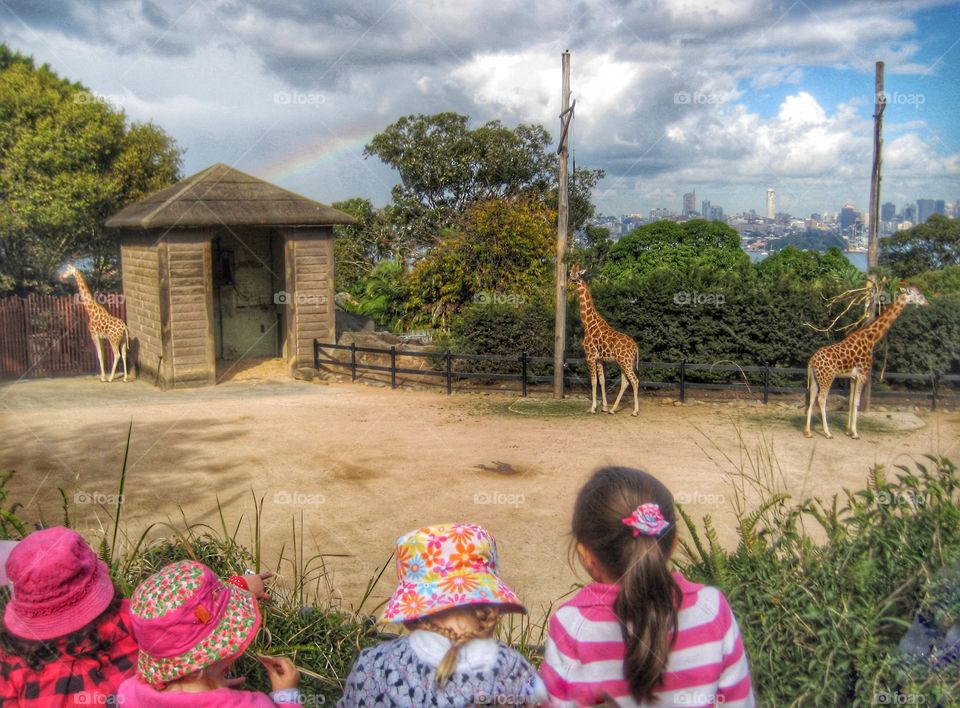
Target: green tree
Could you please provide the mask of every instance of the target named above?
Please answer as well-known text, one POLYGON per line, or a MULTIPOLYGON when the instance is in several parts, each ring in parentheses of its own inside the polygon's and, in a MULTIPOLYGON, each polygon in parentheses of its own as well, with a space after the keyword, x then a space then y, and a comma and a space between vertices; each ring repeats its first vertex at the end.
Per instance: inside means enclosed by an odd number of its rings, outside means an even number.
POLYGON ((902 232, 881 239, 879 245, 879 264, 890 268, 897 277, 906 278, 928 271, 937 270, 953 265, 960 265, 960 222, 935 213, 924 223, 902 232))
POLYGON ((553 269, 552 260, 554 248, 556 214, 540 202, 528 199, 492 199, 477 203, 467 209, 455 227, 447 230, 438 245, 416 264, 412 274, 412 303, 416 318, 444 326, 448 324, 450 316, 468 303, 488 301, 518 304, 536 295, 546 284, 553 269))
POLYGON ((613 281, 642 277, 661 269, 682 272, 697 270, 707 271, 719 278, 734 272, 746 276, 750 273, 750 259, 740 246, 739 236, 735 230, 719 221, 694 220, 681 223, 663 220, 638 227, 610 247, 606 262, 601 272, 602 278, 613 281))
POLYGON ((400 325, 406 314, 410 295, 402 261, 389 259, 381 261, 375 265, 363 282, 363 288, 359 297, 360 305, 357 310, 360 314, 370 317, 380 326, 395 331, 400 325))
POLYGON ((794 246, 790 246, 773 254, 756 264, 756 270, 761 279, 767 282, 788 279, 795 279, 809 285, 820 286, 831 283, 844 285, 849 288, 862 287, 865 281, 865 276, 849 260, 839 248, 830 248, 824 254, 811 250, 802 250, 794 246))
MULTIPOLYGON (((364 151, 365 157, 376 156, 399 172, 401 182, 392 189, 393 205, 387 211, 398 228, 397 237, 409 230, 416 245, 431 246, 443 228, 449 227, 472 204, 493 199, 506 199, 521 196, 543 200, 555 211, 557 206, 557 159, 550 134, 541 126, 521 124, 511 129, 494 120, 473 129, 469 127, 469 116, 447 112, 433 115, 413 115, 402 117, 373 138, 364 151)), ((593 188, 604 175, 603 171, 577 168, 570 181, 569 202, 569 226, 571 233, 583 227, 596 212, 591 196, 593 188)))
POLYGON ((92 255, 98 276, 111 268, 117 261, 116 242, 102 229, 103 220, 112 212, 154 190, 167 186, 178 177, 181 152, 170 137, 151 123, 127 125, 125 115, 77 84, 62 79, 45 65, 37 69, 31 61, 3 46, 0 52, 0 292, 48 289, 56 270, 63 260, 92 255))
POLYGON ((396 234, 397 230, 384 210, 376 209, 367 198, 353 198, 337 202, 331 206, 354 216, 359 224, 334 226, 335 288, 339 291, 346 291, 358 297, 363 291, 365 280, 380 261, 387 260, 404 260, 410 253, 410 248, 396 234))

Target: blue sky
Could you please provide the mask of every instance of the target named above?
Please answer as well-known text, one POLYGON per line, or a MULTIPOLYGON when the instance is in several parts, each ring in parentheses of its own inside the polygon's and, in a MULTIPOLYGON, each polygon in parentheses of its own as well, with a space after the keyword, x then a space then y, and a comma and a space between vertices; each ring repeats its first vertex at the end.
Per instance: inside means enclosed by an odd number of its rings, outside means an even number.
POLYGON ((571 49, 577 115, 572 136, 578 165, 607 171, 595 194, 601 213, 645 213, 656 206, 679 210, 683 193, 692 190, 729 212, 762 208, 767 187, 777 190, 778 210, 801 215, 838 211, 845 201, 866 208, 872 145, 873 62, 883 58, 890 103, 886 112, 883 198, 900 206, 917 198, 960 199, 960 47, 957 43, 960 3, 934 0, 819 2, 815 0, 649 0, 638 2, 531 0, 527 2, 376 0, 258 3, 233 0, 47 0, 0 0, 0 39, 82 83, 136 120, 157 122, 184 147, 187 175, 220 161, 325 202, 359 196, 384 206, 398 175, 376 160, 361 157, 364 143, 403 114, 455 111, 471 116, 475 124, 498 118, 507 124, 539 123, 558 136, 560 52, 571 49))

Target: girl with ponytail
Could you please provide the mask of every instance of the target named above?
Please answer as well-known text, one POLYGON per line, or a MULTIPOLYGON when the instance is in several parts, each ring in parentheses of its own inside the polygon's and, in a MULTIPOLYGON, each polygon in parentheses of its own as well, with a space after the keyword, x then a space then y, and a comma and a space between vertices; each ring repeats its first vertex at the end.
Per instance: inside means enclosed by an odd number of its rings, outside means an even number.
POLYGON ((605 703, 620 706, 711 706, 723 704, 728 708, 746 708, 755 705, 748 663, 738 625, 721 590, 689 582, 678 572, 671 572, 668 563, 676 544, 676 516, 672 495, 662 483, 643 471, 621 467, 609 467, 598 470, 577 494, 571 530, 579 560, 594 582, 586 585, 550 617, 544 660, 540 670, 554 705, 596 705, 605 703))

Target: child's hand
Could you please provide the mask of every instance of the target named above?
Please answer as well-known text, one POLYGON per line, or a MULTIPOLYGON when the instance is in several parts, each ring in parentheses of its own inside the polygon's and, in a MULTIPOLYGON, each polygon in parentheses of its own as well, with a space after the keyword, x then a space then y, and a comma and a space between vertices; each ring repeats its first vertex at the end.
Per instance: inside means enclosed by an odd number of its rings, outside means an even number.
POLYGON ((275 575, 269 571, 265 571, 258 574, 244 574, 243 578, 246 582, 249 590, 258 600, 269 601, 271 598, 265 587, 265 581, 275 575))
POLYGON ((299 673, 293 663, 289 658, 281 656, 274 657, 261 655, 257 655, 258 660, 262 663, 265 668, 271 683, 271 691, 277 691, 285 689, 298 687, 300 678, 299 673))

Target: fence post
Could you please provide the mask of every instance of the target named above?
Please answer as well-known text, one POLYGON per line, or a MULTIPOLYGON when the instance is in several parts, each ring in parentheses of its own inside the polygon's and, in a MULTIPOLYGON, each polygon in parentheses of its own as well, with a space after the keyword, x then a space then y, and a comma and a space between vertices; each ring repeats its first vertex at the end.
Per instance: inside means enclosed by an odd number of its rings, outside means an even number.
POLYGON ((319 351, 320 347, 318 338, 314 338, 313 343, 313 347, 314 357, 313 355, 314 363, 314 369, 319 369, 319 351))
POLYGON ((521 389, 522 397, 526 397, 528 395, 527 378, 527 369, 528 367, 527 354, 524 350, 521 355, 521 389))
POLYGON ((396 389, 396 348, 393 344, 390 348, 390 356, 391 362, 390 366, 391 380, 391 388, 396 389))
POLYGON ((351 380, 355 382, 357 377, 356 343, 352 342, 350 346, 351 354, 351 380))
POLYGON ((679 399, 681 403, 685 403, 685 386, 686 384, 685 377, 686 359, 683 359, 680 363, 680 384, 679 399))
POLYGON ((770 371, 769 366, 765 366, 763 373, 763 403, 768 405, 769 397, 769 373, 770 371))
POLYGON ((445 366, 446 380, 447 394, 452 395, 452 354, 448 348, 445 355, 445 366))
POLYGON ((931 403, 931 411, 936 412, 937 408, 938 386, 938 382, 939 376, 938 372, 933 371, 931 377, 932 392, 931 403))

